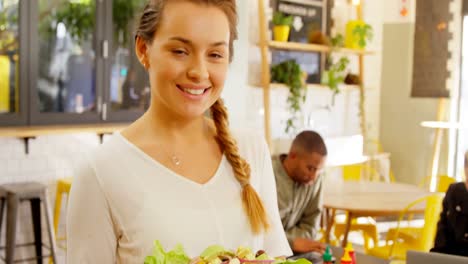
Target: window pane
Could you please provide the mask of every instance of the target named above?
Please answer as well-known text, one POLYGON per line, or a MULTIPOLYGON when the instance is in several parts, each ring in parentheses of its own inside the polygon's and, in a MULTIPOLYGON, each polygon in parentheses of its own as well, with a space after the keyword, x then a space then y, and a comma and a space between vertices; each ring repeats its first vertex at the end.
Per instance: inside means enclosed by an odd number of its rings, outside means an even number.
POLYGON ((0 114, 12 113, 19 112, 19 66, 19 14, 19 0, 0 0, 0 114))
POLYGON ((39 98, 39 111, 44 112, 56 112, 79 113, 94 111, 96 105, 95 68, 95 51, 93 45, 93 37, 95 26, 95 0, 39 0, 39 53, 37 90, 39 98))
POLYGON ((114 47, 112 59, 110 90, 111 109, 115 111, 132 109, 135 110, 144 110, 148 108, 150 99, 150 91, 148 77, 146 72, 137 59, 134 50, 134 38, 133 34, 135 31, 139 17, 146 1, 144 0, 135 0, 131 1, 125 0, 113 0, 113 17, 114 47))

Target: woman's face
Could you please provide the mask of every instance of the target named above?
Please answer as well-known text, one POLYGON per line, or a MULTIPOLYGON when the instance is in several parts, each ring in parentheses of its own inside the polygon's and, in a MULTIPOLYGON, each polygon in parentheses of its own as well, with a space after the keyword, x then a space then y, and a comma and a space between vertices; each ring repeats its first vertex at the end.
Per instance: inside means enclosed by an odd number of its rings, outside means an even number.
POLYGON ((224 85, 229 64, 229 49, 230 33, 228 20, 223 11, 213 6, 199 5, 186 1, 169 1, 164 10, 160 25, 156 32, 153 42, 146 44, 146 51, 149 75, 152 88, 152 103, 170 111, 185 118, 191 118, 201 116, 219 97, 224 85))

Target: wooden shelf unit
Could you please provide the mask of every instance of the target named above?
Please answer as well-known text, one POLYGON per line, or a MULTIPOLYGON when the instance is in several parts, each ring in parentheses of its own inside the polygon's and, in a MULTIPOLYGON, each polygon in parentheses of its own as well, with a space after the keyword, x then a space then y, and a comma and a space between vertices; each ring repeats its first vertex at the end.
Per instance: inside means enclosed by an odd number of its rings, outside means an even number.
POLYGON ((25 153, 28 154, 29 152, 29 143, 31 139, 34 139, 39 136, 48 135, 68 134, 77 133, 95 133, 98 137, 102 144, 104 135, 113 133, 122 130, 130 124, 119 123, 121 124, 109 124, 101 125, 97 124, 91 125, 68 125, 46 126, 37 126, 15 127, 0 127, 0 137, 11 137, 18 138, 23 141, 25 153))
MULTIPOLYGON (((374 51, 363 50, 344 48, 332 48, 328 46, 315 44, 292 42, 279 42, 268 39, 268 22, 265 13, 265 2, 270 0, 258 0, 258 12, 259 34, 259 41, 258 46, 261 52, 261 85, 263 89, 264 119, 265 137, 268 144, 271 148, 271 120, 270 97, 270 91, 273 86, 281 86, 281 84, 271 84, 269 54, 270 50, 284 50, 310 52, 330 53, 330 52, 350 55, 354 55, 358 57, 359 75, 362 83, 364 80, 364 76, 363 72, 364 68, 364 56, 374 54, 374 51)), ((359 88, 360 94, 359 98, 360 102, 359 110, 360 112, 360 120, 361 132, 365 140, 367 137, 365 108, 364 110, 365 94, 364 85, 362 84, 357 86, 359 88)), ((358 19, 362 18, 361 2, 361 5, 357 6, 358 19)))
POLYGON ((296 51, 313 52, 328 53, 332 52, 353 55, 371 55, 375 53, 374 51, 354 49, 344 48, 333 48, 328 46, 316 44, 312 44, 295 42, 286 42, 272 41, 268 41, 268 46, 270 49, 285 50, 296 51))
POLYGON ((16 127, 0 127, 0 137, 31 138, 44 135, 79 133, 86 133, 107 134, 115 132, 120 130, 128 126, 129 124, 108 124, 104 125, 68 125, 46 126, 38 126, 16 127))

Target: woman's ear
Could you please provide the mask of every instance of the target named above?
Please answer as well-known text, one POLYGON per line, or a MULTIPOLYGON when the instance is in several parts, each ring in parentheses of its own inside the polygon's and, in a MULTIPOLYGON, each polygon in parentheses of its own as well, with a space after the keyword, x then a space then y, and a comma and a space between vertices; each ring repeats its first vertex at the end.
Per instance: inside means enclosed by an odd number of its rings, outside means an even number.
POLYGON ((136 38, 135 49, 136 54, 138 58, 138 59, 145 69, 148 69, 150 65, 149 66, 148 52, 147 43, 141 37, 137 36, 136 38))

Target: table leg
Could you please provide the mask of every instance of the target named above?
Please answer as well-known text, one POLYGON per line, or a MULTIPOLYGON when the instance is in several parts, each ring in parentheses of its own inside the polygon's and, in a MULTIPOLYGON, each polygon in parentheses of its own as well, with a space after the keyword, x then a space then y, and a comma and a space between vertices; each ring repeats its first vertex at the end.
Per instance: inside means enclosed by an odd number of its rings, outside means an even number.
POLYGON ((348 236, 350 229, 353 216, 351 212, 348 212, 347 215, 345 230, 343 239, 342 243, 342 247, 345 248, 347 244, 348 236))
POLYGON ((325 241, 327 244, 330 243, 330 235, 332 226, 334 225, 335 215, 336 210, 334 209, 332 209, 326 208, 326 226, 325 241))

